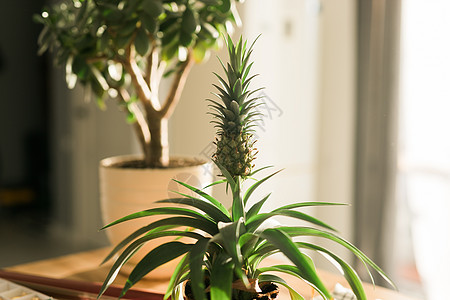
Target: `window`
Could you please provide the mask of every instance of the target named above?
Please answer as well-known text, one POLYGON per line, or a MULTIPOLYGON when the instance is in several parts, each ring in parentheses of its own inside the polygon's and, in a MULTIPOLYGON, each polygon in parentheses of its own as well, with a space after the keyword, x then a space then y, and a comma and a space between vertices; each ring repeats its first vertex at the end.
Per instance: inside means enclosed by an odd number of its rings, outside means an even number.
POLYGON ((437 299, 447 293, 450 278, 448 271, 450 264, 450 220, 450 140, 449 136, 450 126, 450 40, 450 1, 440 0, 425 4, 419 0, 409 0, 402 3, 402 37, 401 46, 399 132, 398 175, 399 234, 400 238, 397 252, 400 278, 411 288, 422 283, 426 299, 437 299), (414 266, 416 266, 419 276, 414 276, 414 266))

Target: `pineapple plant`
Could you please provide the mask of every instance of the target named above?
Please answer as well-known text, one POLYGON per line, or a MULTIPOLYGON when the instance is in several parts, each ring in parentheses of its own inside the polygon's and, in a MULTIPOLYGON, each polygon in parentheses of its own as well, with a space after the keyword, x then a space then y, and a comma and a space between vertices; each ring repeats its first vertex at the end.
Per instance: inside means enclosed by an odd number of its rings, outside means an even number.
POLYGON ((101 290, 100 295, 112 284, 120 269, 135 252, 149 240, 170 236, 175 239, 153 249, 135 266, 122 290, 122 296, 148 273, 161 265, 178 257, 182 257, 172 275, 164 299, 228 300, 273 299, 278 296, 278 286, 284 286, 289 292, 290 298, 295 300, 306 299, 296 289, 285 281, 280 273, 294 276, 310 285, 314 291, 326 299, 333 298, 318 274, 312 258, 305 254, 305 250, 320 253, 337 265, 356 296, 360 300, 367 299, 362 283, 356 271, 345 261, 328 249, 305 238, 316 237, 336 243, 349 250, 367 266, 372 268, 393 285, 391 281, 381 269, 361 251, 337 234, 334 228, 320 220, 300 211, 305 207, 342 204, 318 202, 305 202, 286 205, 269 212, 263 212, 262 208, 271 194, 255 201, 250 201, 255 190, 280 171, 273 172, 259 180, 253 179, 256 174, 268 168, 252 170, 256 152, 251 127, 258 116, 256 109, 259 100, 250 88, 250 71, 252 65, 249 60, 254 44, 249 47, 240 39, 235 46, 229 35, 226 40, 230 62, 222 65, 225 73, 225 80, 217 74, 221 86, 216 85, 218 101, 209 99, 215 124, 217 128, 216 151, 212 158, 223 177, 211 185, 226 184, 231 192, 232 206, 229 210, 219 201, 204 191, 179 181, 178 183, 194 192, 196 196, 181 194, 179 198, 160 200, 164 207, 153 208, 126 216, 104 227, 105 228, 138 218, 168 214, 167 218, 149 222, 146 226, 138 229, 114 248, 105 260, 106 261, 119 254, 105 280, 101 290), (304 221, 307 225, 284 226, 271 224, 270 220, 278 216, 283 216, 304 221), (262 267, 261 262, 277 252, 282 254, 291 262, 262 267), (255 180, 247 190, 243 191, 243 183, 247 180, 255 180), (188 238, 187 242, 178 238, 188 238), (182 205, 175 208, 172 204, 182 205))

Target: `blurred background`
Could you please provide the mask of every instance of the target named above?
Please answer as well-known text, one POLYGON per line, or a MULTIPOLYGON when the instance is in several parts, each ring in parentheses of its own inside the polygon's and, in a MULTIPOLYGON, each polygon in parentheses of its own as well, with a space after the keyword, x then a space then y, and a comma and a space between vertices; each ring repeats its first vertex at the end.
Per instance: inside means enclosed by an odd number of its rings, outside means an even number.
MULTIPOLYGON (((339 229, 343 236, 357 245, 387 271, 398 285, 401 292, 421 298, 432 299, 430 289, 436 291, 448 281, 450 242, 450 141, 448 132, 450 128, 450 56, 450 1, 434 0, 425 4, 419 0, 248 0, 239 7, 244 25, 238 33, 251 41, 261 34, 254 52, 255 72, 260 74, 255 86, 264 86, 264 116, 258 127, 258 165, 271 165, 286 169, 265 188, 273 192, 273 206, 300 201, 324 201, 350 203, 350 207, 317 210, 311 212, 339 229)), ((98 198, 98 161, 105 157, 139 152, 129 126, 113 100, 107 102, 107 111, 101 111, 82 88, 66 89, 63 70, 53 68, 51 56, 37 56, 37 38, 41 27, 32 22, 32 15, 40 12, 46 0, 8 1, 0 22, 0 267, 8 266, 108 245, 105 235, 98 231, 102 224, 98 198)), ((216 79, 212 73, 221 67, 214 56, 206 63, 194 67, 171 123, 171 151, 175 154, 207 156, 214 135, 204 99, 208 98, 216 79)), ((227 54, 223 51, 218 53, 223 59, 227 54)))

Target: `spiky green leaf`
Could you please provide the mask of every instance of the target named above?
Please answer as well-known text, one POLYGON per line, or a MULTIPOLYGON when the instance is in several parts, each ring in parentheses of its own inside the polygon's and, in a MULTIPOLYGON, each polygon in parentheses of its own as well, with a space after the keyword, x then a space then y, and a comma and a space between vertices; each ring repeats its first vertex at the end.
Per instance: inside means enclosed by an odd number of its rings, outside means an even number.
MULTIPOLYGON (((167 287, 166 292, 164 296, 164 300, 168 299, 171 295, 172 292, 174 291, 175 287, 180 281, 181 276, 185 273, 189 264, 189 256, 187 253, 179 262, 175 268, 169 281, 169 283, 167 287)), ((178 298, 172 297, 172 299, 176 299, 178 298)))
POLYGON ((231 299, 232 284, 233 278, 233 263, 230 257, 221 251, 215 259, 211 267, 210 286, 211 300, 218 300, 231 299))
MULTIPOLYGON (((329 293, 327 294, 323 292, 323 291, 319 289, 310 282, 309 282, 304 278, 299 270, 296 266, 290 265, 272 265, 274 266, 259 268, 257 273, 262 275, 258 275, 258 277, 263 276, 265 272, 275 272, 284 273, 298 278, 304 281, 317 291, 322 297, 324 299, 332 299, 330 294, 329 293)), ((311 265, 313 263, 312 262, 311 258, 307 257, 307 261, 308 260, 311 265)))
POLYGON ((242 279, 244 284, 248 285, 249 283, 247 278, 240 267, 244 264, 243 263, 243 259, 239 243, 239 238, 245 231, 243 218, 241 218, 236 221, 227 223, 219 223, 219 234, 215 236, 213 240, 218 239, 228 254, 232 259, 235 265, 240 266, 234 269, 238 276, 242 279))
POLYGON ((136 240, 127 247, 115 261, 108 274, 105 280, 99 293, 100 297, 108 287, 112 284, 119 272, 122 267, 127 261, 131 257, 142 247, 142 245, 151 240, 163 237, 171 236, 178 237, 186 237, 193 238, 198 240, 203 238, 203 236, 199 234, 194 232, 184 231, 179 231, 174 230, 170 231, 166 231, 158 232, 151 233, 140 238, 136 240))
POLYGON ((247 219, 249 219, 253 217, 259 213, 262 207, 269 197, 270 197, 271 193, 267 195, 263 198, 263 199, 257 202, 247 211, 246 215, 247 219))
POLYGON ((311 215, 296 211, 285 209, 287 210, 281 210, 273 211, 268 213, 264 213, 256 215, 248 219, 246 225, 250 231, 255 230, 265 221, 276 216, 284 216, 293 218, 311 223, 315 225, 323 227, 333 231, 337 230, 326 223, 316 218, 311 216, 311 215))
POLYGON ((319 277, 315 268, 311 263, 310 259, 298 249, 294 242, 290 239, 288 235, 281 230, 277 229, 265 229, 261 235, 264 238, 269 242, 280 249, 280 250, 297 268, 299 275, 306 281, 310 284, 318 291, 325 295, 326 297, 331 298, 331 296, 323 283, 319 277))
POLYGON ((228 214, 226 214, 220 209, 216 206, 209 203, 205 201, 186 194, 181 193, 177 192, 181 195, 188 198, 174 198, 157 201, 157 203, 172 203, 181 205, 185 205, 194 207, 204 212, 216 222, 229 222, 231 221, 228 214))
MULTIPOLYGON (((318 229, 314 228, 306 227, 280 227, 279 230, 281 230, 287 234, 292 237, 299 236, 311 236, 324 238, 335 242, 348 249, 364 263, 371 267, 379 273, 391 286, 396 287, 394 282, 387 276, 385 272, 368 257, 360 250, 352 244, 341 237, 335 234, 318 229)), ((372 277, 370 272, 368 269, 368 274, 372 277)))
POLYGON ((204 220, 211 221, 203 215, 195 211, 184 208, 178 207, 158 207, 150 209, 130 214, 111 223, 103 227, 102 230, 118 224, 135 219, 152 216, 159 215, 180 215, 195 218, 200 220, 204 220))
POLYGON ((194 245, 189 253, 189 264, 191 280, 191 286, 195 299, 204 300, 206 299, 205 291, 204 276, 204 272, 203 268, 204 264, 204 257, 209 243, 209 239, 201 239, 194 245))
POLYGON ((146 275, 153 270, 161 265, 166 263, 188 252, 193 248, 193 244, 187 244, 177 241, 165 243, 155 248, 142 258, 132 271, 129 276, 122 290, 120 297, 123 297, 129 289, 142 279, 146 275))
POLYGON ((144 234, 150 234, 167 230, 172 229, 178 225, 172 225, 160 226, 155 227, 151 224, 140 228, 136 230, 132 233, 130 234, 114 247, 111 251, 106 257, 101 264, 103 264, 110 260, 113 257, 122 249, 127 245, 140 236, 144 234))
POLYGON ((247 203, 250 197, 257 188, 263 183, 272 177, 282 171, 280 170, 273 173, 258 181, 249 188, 245 193, 243 197, 244 205, 247 203))
POLYGON ((342 259, 327 249, 320 246, 308 243, 296 243, 298 246, 315 251, 322 253, 325 257, 333 262, 335 262, 340 266, 339 270, 345 278, 349 284, 353 292, 356 296, 358 300, 367 300, 367 299, 362 282, 355 270, 347 263, 342 259))
POLYGON ((206 189, 217 185, 220 184, 226 183, 226 180, 224 179, 220 179, 222 180, 218 180, 204 187, 203 189, 206 189))
POLYGON ((226 215, 228 216, 229 215, 227 210, 220 201, 219 201, 207 193, 201 190, 186 183, 177 180, 173 180, 176 182, 180 184, 185 187, 194 192, 200 196, 204 198, 210 202, 218 208, 226 215))
POLYGON ((273 211, 287 210, 292 209, 307 207, 320 206, 344 206, 349 205, 344 203, 324 202, 299 202, 301 203, 296 203, 290 204, 277 208, 274 210, 273 211))

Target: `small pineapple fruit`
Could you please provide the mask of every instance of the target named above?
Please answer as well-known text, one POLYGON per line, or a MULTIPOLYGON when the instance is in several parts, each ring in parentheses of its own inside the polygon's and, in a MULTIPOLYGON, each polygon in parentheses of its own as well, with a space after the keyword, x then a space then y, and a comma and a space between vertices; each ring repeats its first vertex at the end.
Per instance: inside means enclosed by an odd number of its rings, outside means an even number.
POLYGON ((226 80, 216 74, 222 86, 214 85, 220 93, 215 94, 223 103, 209 99, 213 112, 211 113, 215 118, 214 122, 217 129, 217 135, 215 143, 216 147, 216 151, 213 156, 213 160, 224 168, 234 177, 239 176, 245 178, 251 174, 256 153, 254 146, 255 141, 252 132, 252 124, 260 113, 255 109, 258 105, 259 97, 252 97, 252 95, 261 89, 252 91, 248 90, 250 82, 256 75, 248 77, 251 67, 253 63, 249 63, 249 58, 252 51, 253 43, 247 50, 247 44, 242 42, 242 37, 235 47, 228 35, 227 44, 228 52, 230 60, 226 67, 219 58, 226 75, 226 80))

